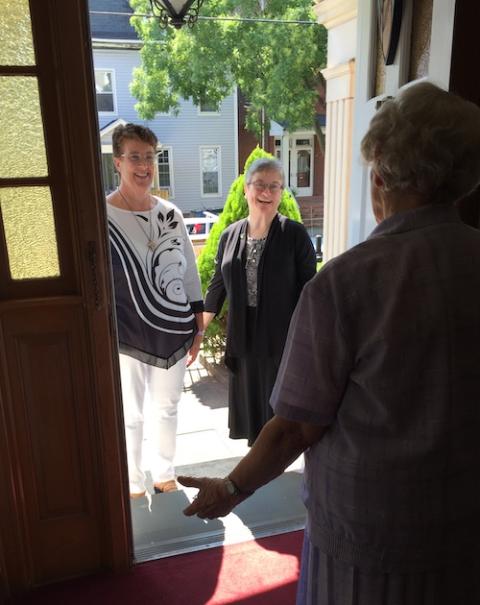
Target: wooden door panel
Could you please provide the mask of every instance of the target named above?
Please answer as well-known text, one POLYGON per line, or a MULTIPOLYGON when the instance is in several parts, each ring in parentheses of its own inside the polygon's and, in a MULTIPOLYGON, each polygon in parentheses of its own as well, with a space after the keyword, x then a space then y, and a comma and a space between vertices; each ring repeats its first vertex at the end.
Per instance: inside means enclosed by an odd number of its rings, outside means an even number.
MULTIPOLYGON (((61 275, 51 278, 12 279, 3 232, 3 215, 0 211, 0 379, 0 593, 17 594, 41 584, 104 569, 119 570, 130 566, 132 546, 127 474, 115 328, 112 316, 113 299, 108 262, 108 243, 105 203, 100 174, 98 126, 88 18, 88 0, 44 0, 40 2, 11 0, 2 7, 12 27, 3 30, 16 32, 19 13, 30 23, 35 58, 22 65, 22 53, 0 68, 0 75, 37 79, 48 174, 39 180, 25 168, 19 177, 1 174, 0 191, 6 188, 44 186, 50 189, 61 275)), ((13 120, 19 138, 26 135, 25 120, 13 120)), ((37 225, 42 217, 33 214, 30 225, 37 225)), ((23 248, 24 260, 29 262, 28 247, 23 248)), ((15 48, 21 48, 20 35, 15 48)))
POLYGON ((84 309, 79 300, 59 299, 54 303, 46 305, 23 305, 21 309, 11 309, 1 314, 4 352, 3 380, 9 394, 6 404, 13 436, 19 483, 23 485, 20 504, 30 566, 28 575, 32 584, 40 584, 55 578, 77 574, 100 567, 102 530, 99 526, 98 496, 101 486, 100 477, 96 476, 98 449, 95 439, 96 432, 92 409, 85 402, 94 402, 90 365, 87 354, 88 348, 85 336, 88 332, 84 309))

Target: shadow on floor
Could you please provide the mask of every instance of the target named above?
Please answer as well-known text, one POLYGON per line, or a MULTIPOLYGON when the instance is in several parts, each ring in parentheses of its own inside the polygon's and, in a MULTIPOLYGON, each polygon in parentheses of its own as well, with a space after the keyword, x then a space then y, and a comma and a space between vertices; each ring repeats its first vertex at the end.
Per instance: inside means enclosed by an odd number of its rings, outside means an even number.
MULTIPOLYGON (((301 473, 293 471, 284 474, 259 490, 251 497, 242 503, 231 513, 220 520, 207 521, 192 517, 185 517, 182 512, 192 498, 192 491, 188 495, 182 490, 175 492, 151 496, 151 506, 146 499, 132 500, 132 517, 134 541, 135 560, 139 562, 248 540, 303 529, 305 522, 305 509, 300 497, 301 473)), ((223 476, 236 464, 238 458, 229 459, 179 467, 179 474, 223 476)))

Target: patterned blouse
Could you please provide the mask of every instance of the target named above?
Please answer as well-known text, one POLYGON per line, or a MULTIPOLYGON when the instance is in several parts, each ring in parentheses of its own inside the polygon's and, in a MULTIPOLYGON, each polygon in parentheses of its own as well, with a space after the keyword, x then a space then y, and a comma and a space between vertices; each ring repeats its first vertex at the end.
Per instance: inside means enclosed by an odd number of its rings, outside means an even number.
POLYGON ((180 210, 171 203, 155 197, 156 204, 151 211, 130 212, 107 204, 108 219, 111 248, 116 310, 120 352, 157 367, 168 368, 184 357, 191 345, 196 331, 195 313, 203 311, 203 303, 200 282, 196 267, 195 256, 180 210))
POLYGON ((257 307, 257 288, 258 268, 263 251, 265 247, 266 237, 258 240, 247 236, 246 253, 246 262, 245 267, 246 271, 247 291, 247 303, 249 307, 257 307))

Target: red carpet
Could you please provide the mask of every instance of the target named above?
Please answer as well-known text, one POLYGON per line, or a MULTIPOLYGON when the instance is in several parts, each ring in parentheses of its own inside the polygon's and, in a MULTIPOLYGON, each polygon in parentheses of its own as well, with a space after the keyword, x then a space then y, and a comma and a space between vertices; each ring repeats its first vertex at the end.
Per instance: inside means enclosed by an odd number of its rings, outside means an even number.
POLYGON ((80 579, 41 589, 15 602, 20 604, 53 605, 291 605, 295 603, 296 586, 299 572, 303 531, 298 531, 234 545, 166 558, 135 566, 129 573, 115 576, 111 574, 80 579))

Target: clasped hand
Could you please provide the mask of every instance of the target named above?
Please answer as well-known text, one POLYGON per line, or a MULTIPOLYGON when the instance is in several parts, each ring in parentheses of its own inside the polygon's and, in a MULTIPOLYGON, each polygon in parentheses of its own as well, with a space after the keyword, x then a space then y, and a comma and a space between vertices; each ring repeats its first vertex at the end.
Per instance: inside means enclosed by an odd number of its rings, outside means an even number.
POLYGON ((192 516, 196 515, 200 518, 212 519, 228 515, 236 505, 244 499, 242 496, 235 496, 228 493, 224 479, 219 478, 215 478, 179 476, 177 482, 186 487, 195 487, 199 490, 192 503, 182 511, 187 516, 192 516))

